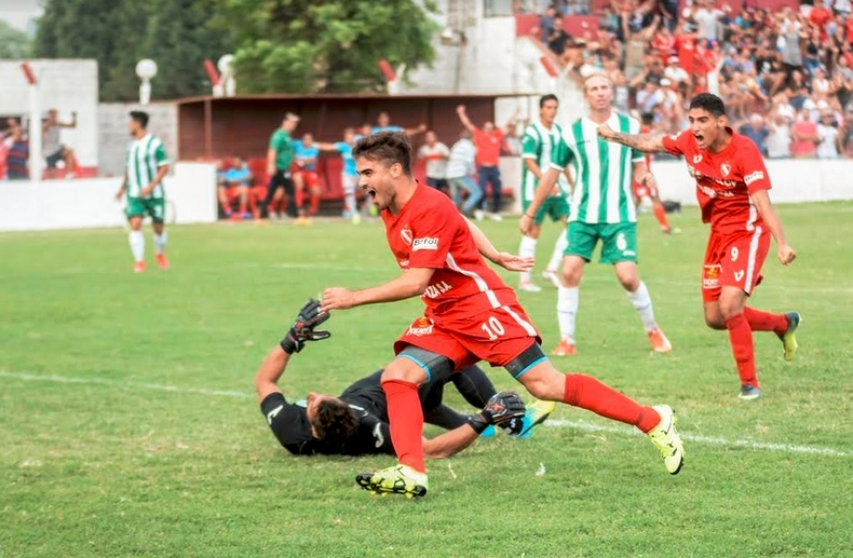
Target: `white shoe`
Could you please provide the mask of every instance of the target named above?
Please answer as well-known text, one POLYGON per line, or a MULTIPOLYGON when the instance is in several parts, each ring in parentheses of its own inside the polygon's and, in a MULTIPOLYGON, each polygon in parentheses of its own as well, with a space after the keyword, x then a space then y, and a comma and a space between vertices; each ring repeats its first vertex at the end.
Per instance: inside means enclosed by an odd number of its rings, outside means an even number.
POLYGON ((527 292, 541 292, 542 288, 531 281, 524 281, 519 283, 519 290, 527 292))
POLYGON ((683 465, 684 457, 684 452, 683 443, 676 429, 675 425, 676 419, 674 411, 667 405, 657 405, 652 408, 660 415, 661 419, 660 423, 652 430, 648 434, 650 439, 660 452, 664 459, 665 466, 668 472, 672 475, 678 474, 683 465))
POLYGON ((503 220, 502 216, 498 213, 488 213, 488 217, 494 221, 495 221, 499 222, 503 220))
POLYGON ((474 211, 474 216, 477 221, 482 221, 485 217, 485 212, 482 210, 478 209, 474 211))
POLYGON ((550 282, 555 288, 559 288, 561 285, 559 276, 556 270, 546 270, 542 272, 542 278, 550 282))

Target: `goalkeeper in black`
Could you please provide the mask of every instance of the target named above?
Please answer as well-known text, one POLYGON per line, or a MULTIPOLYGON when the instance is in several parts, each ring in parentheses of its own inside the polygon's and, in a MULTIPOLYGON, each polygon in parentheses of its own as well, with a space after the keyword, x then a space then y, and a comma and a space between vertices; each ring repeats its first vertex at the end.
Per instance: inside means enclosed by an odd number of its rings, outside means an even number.
MULTIPOLYGON (((394 454, 388 423, 386 397, 380 385, 381 370, 355 382, 338 397, 310 392, 304 401, 288 402, 277 385, 292 355, 302 349, 305 342, 326 339, 330 333, 313 329, 328 319, 329 313, 321 312, 319 302, 311 300, 303 306, 296 321, 279 344, 266 357, 255 377, 255 386, 259 397, 261 409, 273 433, 284 448, 296 455, 341 455, 394 454)), ((524 404, 515 392, 497 393, 483 371, 473 366, 451 374, 449 370, 442 378, 420 388, 420 399, 426 422, 445 428, 447 432, 424 442, 425 456, 435 459, 449 457, 468 447, 491 425, 496 425, 511 433, 519 433, 525 411, 524 404), (453 382, 468 403, 483 410, 474 415, 463 415, 442 404, 443 389, 447 382, 453 382)))

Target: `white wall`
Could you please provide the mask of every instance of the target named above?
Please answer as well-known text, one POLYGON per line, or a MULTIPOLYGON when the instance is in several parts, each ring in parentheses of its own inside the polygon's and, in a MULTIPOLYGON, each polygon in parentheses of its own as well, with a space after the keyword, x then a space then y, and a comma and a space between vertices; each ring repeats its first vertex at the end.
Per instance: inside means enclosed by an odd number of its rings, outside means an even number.
MULTIPOLYGON (((98 71, 97 62, 93 60, 32 60, 30 64, 39 83, 38 95, 42 116, 51 108, 57 108, 61 121, 71 121, 71 111, 77 111, 78 124, 76 129, 62 129, 61 141, 76 152, 79 163, 83 166, 98 166, 98 71)), ((0 60, 0 115, 24 116, 29 114, 29 87, 20 66, 20 61, 0 60)))
MULTIPOLYGON (((120 178, 97 178, 66 181, 57 180, 38 183, 10 181, 0 184, 0 231, 47 230, 122 226, 126 220, 122 210, 124 203, 115 202, 115 194, 120 185, 120 178)), ((215 166, 207 163, 182 163, 177 163, 174 175, 167 177, 165 183, 167 198, 167 221, 180 224, 213 222, 217 219, 215 166)))
MULTIPOLYGON (((766 160, 770 178, 773 186, 770 195, 773 203, 791 203, 842 200, 853 200, 853 183, 850 179, 853 163, 848 160, 827 161, 811 160, 766 160)), ((689 176, 684 161, 653 162, 652 170, 658 182, 661 199, 677 201, 686 205, 697 205, 695 190, 695 182, 689 176)))
POLYGON ((103 103, 98 106, 98 112, 100 125, 98 138, 99 146, 99 172, 101 176, 118 176, 123 174, 127 147, 131 139, 128 133, 129 111, 134 110, 145 110, 150 116, 148 130, 163 142, 169 159, 173 161, 177 154, 177 105, 173 102, 155 102, 143 107, 136 103, 103 103))

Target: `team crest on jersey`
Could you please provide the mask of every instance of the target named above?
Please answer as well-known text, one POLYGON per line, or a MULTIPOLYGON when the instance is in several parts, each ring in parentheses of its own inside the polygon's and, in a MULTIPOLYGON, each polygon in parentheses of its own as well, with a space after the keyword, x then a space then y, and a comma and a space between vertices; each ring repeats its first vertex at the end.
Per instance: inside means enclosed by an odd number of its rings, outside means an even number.
POLYGON ((407 246, 411 246, 413 240, 413 236, 412 231, 408 228, 403 228, 400 232, 402 240, 407 246))
POLYGON ((728 177, 731 171, 731 165, 727 163, 723 163, 720 168, 723 175, 724 176, 728 177))
POLYGON ((694 155, 692 160, 694 164, 697 164, 701 162, 703 158, 703 155, 701 154, 696 154, 698 155, 694 155))

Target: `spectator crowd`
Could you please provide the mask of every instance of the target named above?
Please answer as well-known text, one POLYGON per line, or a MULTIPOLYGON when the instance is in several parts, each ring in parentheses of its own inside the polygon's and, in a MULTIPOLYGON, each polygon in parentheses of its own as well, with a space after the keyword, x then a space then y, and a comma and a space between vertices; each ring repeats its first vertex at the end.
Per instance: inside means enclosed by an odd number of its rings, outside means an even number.
POLYGON ((594 72, 606 73, 614 84, 617 108, 638 115, 651 115, 654 132, 671 133, 686 127, 686 107, 692 96, 707 91, 718 95, 725 101, 733 127, 751 138, 769 158, 853 158, 853 20, 850 0, 834 0, 830 5, 818 0, 772 11, 741 2, 651 0, 613 0, 597 13, 591 15, 588 2, 553 1, 540 15, 537 36, 576 81, 594 72), (598 31, 588 28, 572 37, 564 28, 564 17, 575 15, 598 16, 598 31))

